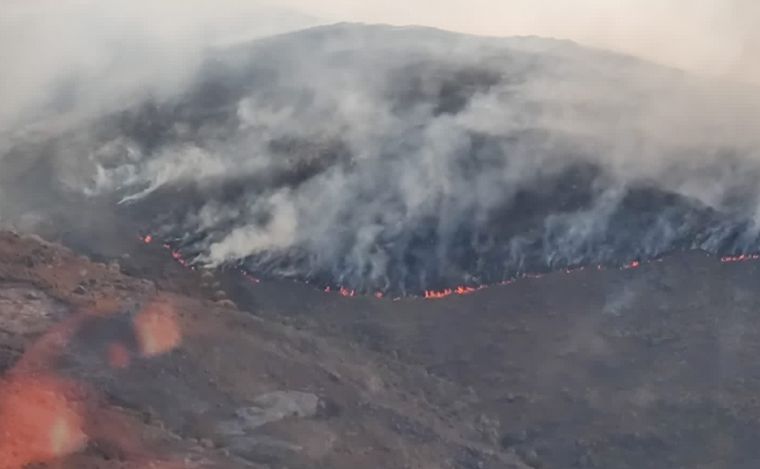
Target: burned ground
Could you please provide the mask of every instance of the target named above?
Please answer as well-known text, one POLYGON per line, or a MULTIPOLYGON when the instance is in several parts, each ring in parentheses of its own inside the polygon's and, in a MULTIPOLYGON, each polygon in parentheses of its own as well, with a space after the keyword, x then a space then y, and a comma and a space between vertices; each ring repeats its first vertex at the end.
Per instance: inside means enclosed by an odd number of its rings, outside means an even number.
POLYGON ((203 273, 181 267, 160 246, 146 245, 133 238, 130 255, 111 265, 95 264, 55 245, 5 233, 0 250, 3 320, 2 359, 10 382, 23 365, 87 387, 90 420, 117 419, 119 430, 93 424, 88 446, 64 460, 64 467, 131 467, 149 460, 192 461, 202 467, 357 467, 582 467, 754 467, 760 457, 753 442, 759 422, 756 314, 760 301, 754 288, 760 271, 754 262, 724 263, 701 253, 684 254, 628 270, 588 270, 553 274, 440 300, 348 298, 289 282, 253 282, 236 272, 203 273), (183 335, 177 347, 155 356, 142 356, 131 324, 157 297, 172 305, 183 335), (37 359, 39 338, 81 312, 87 312, 65 348, 37 359), (109 343, 124 343, 129 365, 108 362, 109 343), (143 272, 143 281, 120 272, 143 272))

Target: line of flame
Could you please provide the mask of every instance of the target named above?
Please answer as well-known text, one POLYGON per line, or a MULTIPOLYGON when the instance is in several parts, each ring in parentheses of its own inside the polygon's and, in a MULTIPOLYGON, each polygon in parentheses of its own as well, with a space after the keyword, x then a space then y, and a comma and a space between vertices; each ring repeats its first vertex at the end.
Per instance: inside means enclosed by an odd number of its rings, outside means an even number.
MULTIPOLYGON (((442 290, 424 290, 422 298, 427 299, 441 299, 456 295, 460 296, 468 295, 487 288, 486 284, 478 287, 459 286, 442 290)), ((741 254, 743 255, 721 257, 719 262, 730 263, 760 260, 760 254, 741 254)), ((328 286, 323 289, 327 293, 336 293, 346 297, 357 297, 356 291, 342 286, 334 288, 328 286)), ((633 260, 617 268, 623 270, 635 269, 653 262, 662 262, 658 257, 648 261, 633 260)), ((175 250, 168 244, 162 245, 171 251, 172 258, 185 267, 192 268, 190 264, 184 259, 179 251, 175 250)), ((520 278, 527 278, 536 279, 541 278, 546 274, 536 273, 525 273, 518 277, 501 281, 499 285, 508 285, 520 278)), ((570 274, 585 270, 584 266, 564 268, 564 273, 570 274)), ((154 240, 153 236, 149 234, 139 238, 146 244, 151 244, 154 240)), ((260 283, 258 279, 241 270, 242 273, 254 283, 260 283)), ((383 292, 378 291, 372 295, 376 298, 381 299, 385 296, 383 292)), ((597 270, 606 270, 604 265, 596 265, 597 270)))

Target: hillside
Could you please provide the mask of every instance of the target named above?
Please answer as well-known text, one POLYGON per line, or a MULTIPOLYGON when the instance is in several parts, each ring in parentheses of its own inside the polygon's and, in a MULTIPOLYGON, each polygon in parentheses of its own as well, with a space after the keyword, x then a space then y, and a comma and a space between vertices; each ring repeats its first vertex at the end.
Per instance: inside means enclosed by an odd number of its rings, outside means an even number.
POLYGON ((750 436, 758 432, 757 329, 754 315, 760 301, 754 288, 759 272, 754 262, 726 264, 702 255, 685 255, 630 270, 560 273, 444 300, 379 300, 372 298, 347 298, 288 283, 254 283, 237 273, 207 275, 181 267, 160 247, 134 245, 136 254, 111 265, 93 263, 64 248, 33 238, 6 233, 0 235, 1 361, 4 370, 0 422, 7 468, 64 454, 63 467, 146 467, 149 461, 169 467, 298 467, 523 468, 530 467, 633 468, 646 460, 649 467, 752 467, 759 456, 750 436), (151 275, 147 280, 123 274, 141 266, 151 275))

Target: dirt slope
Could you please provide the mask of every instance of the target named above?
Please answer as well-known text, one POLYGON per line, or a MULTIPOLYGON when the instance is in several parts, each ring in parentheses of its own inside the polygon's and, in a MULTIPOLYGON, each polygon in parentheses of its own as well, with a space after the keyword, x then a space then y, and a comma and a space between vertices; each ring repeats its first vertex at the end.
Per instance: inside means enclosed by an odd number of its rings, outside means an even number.
POLYGON ((8 469, 30 462, 55 463, 62 467, 147 467, 432 468, 756 468, 760 457, 755 441, 760 434, 760 329, 758 325, 760 264, 753 262, 725 264, 703 254, 682 254, 635 269, 560 273, 441 300, 348 298, 292 283, 256 283, 236 272, 202 273, 181 267, 162 246, 121 243, 125 255, 109 265, 96 263, 34 237, 0 234, 0 365, 4 370, 0 400, 0 452, 8 469))
POLYGON ((253 467, 354 468, 368 465, 377 468, 500 467, 526 467, 515 454, 498 449, 482 437, 474 420, 458 411, 458 402, 469 395, 462 387, 429 375, 423 368, 401 364, 346 341, 331 339, 240 311, 230 302, 199 299, 209 279, 189 270, 168 281, 182 290, 197 282, 194 297, 159 289, 153 282, 123 275, 117 265, 95 264, 63 248, 32 238, 7 233, 0 235, 0 355, 4 370, 0 401, 1 467, 14 468, 30 463, 57 463, 64 467, 253 467))

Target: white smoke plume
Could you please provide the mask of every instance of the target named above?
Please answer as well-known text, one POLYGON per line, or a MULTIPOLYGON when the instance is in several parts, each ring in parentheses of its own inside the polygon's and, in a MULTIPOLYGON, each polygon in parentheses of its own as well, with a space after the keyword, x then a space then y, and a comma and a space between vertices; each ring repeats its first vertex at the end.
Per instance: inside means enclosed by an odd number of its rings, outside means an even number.
POLYGON ((323 278, 365 290, 433 287, 443 280, 476 283, 510 275, 531 265, 565 266, 659 255, 675 248, 750 249, 756 241, 756 197, 749 177, 757 162, 760 140, 751 130, 758 122, 757 90, 696 78, 678 71, 560 41, 533 39, 489 40, 422 29, 344 25, 306 31, 233 48, 217 56, 193 93, 159 105, 151 118, 163 132, 147 147, 142 130, 129 136, 141 153, 117 151, 95 158, 100 191, 118 189, 127 204, 170 188, 195 187, 205 200, 164 222, 165 234, 191 233, 178 241, 201 260, 215 265, 236 260, 274 275, 323 278), (653 200, 645 227, 626 227, 632 189, 640 187, 679 198, 675 201, 653 200), (202 106, 209 92, 219 94, 212 108, 202 106), (221 189, 230 185, 239 187, 233 196, 221 189), (739 225, 741 242, 730 240, 739 225))
POLYGON ((758 249, 758 201, 760 93, 750 85, 705 78, 622 55, 586 48, 567 41, 532 38, 487 39, 422 28, 396 28, 347 24, 321 28, 229 46, 204 49, 193 45, 188 67, 169 80, 155 79, 162 87, 125 86, 124 94, 109 87, 94 94, 129 98, 121 106, 86 105, 65 127, 35 142, 28 132, 12 140, 1 161, 37 161, 65 192, 80 192, 143 213, 143 224, 199 262, 215 265, 238 263, 257 273, 371 290, 413 293, 432 288, 499 281, 528 270, 653 257, 678 249, 742 252, 758 249))

